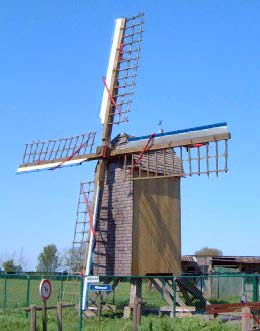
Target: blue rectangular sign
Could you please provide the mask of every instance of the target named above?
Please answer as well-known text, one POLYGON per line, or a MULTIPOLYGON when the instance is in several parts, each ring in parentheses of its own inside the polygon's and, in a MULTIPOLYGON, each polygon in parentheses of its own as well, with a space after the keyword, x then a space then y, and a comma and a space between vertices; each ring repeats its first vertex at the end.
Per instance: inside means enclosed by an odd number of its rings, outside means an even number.
POLYGON ((89 287, 90 291, 101 291, 108 292, 112 291, 112 286, 109 284, 90 284, 89 287))

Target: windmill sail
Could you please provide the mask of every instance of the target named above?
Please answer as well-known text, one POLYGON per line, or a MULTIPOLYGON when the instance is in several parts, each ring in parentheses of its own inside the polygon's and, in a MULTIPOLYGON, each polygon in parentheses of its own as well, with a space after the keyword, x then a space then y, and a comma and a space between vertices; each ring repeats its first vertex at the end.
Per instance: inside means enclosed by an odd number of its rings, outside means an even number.
POLYGON ((72 246, 70 264, 70 273, 81 273, 86 264, 86 254, 88 246, 90 234, 89 232, 90 228, 90 216, 91 218, 90 212, 86 206, 86 200, 85 202, 86 197, 89 203, 91 209, 92 205, 94 190, 94 182, 92 181, 90 182, 80 183, 80 189, 76 217, 76 222, 74 232, 74 236, 72 246))
POLYGON ((23 160, 17 171, 19 173, 43 170, 48 169, 53 169, 66 166, 71 166, 80 164, 94 156, 92 153, 96 132, 88 133, 76 136, 53 140, 43 141, 34 141, 31 143, 25 145, 25 150, 23 156, 23 160))
POLYGON ((118 147, 113 154, 125 154, 125 169, 126 177, 133 179, 142 179, 154 177, 175 177, 186 176, 216 173, 217 175, 221 172, 228 172, 228 140, 230 136, 226 123, 220 123, 211 125, 157 134, 154 135, 147 149, 143 153, 150 136, 145 136, 133 138, 129 138, 125 144, 118 147))
POLYGON ((106 77, 104 79, 104 89, 100 113, 100 117, 102 124, 112 126, 113 124, 117 124, 128 121, 128 114, 131 110, 132 99, 137 73, 139 57, 141 47, 143 18, 143 12, 138 15, 128 18, 121 18, 116 20, 114 35, 106 77))

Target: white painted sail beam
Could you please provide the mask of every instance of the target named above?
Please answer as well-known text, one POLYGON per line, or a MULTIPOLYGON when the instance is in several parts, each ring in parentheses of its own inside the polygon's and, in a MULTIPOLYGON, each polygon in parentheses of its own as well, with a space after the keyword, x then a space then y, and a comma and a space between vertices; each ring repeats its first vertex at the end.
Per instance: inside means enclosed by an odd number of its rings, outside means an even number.
POLYGON ((17 174, 32 172, 34 172, 44 170, 50 170, 57 167, 62 168, 62 167, 79 165, 80 164, 88 160, 88 158, 84 157, 82 158, 78 158, 76 159, 63 162, 52 162, 39 165, 21 166, 17 169, 17 174))
MULTIPOLYGON (((118 45, 120 36, 120 28, 124 19, 122 18, 118 18, 120 19, 116 19, 113 40, 110 54, 108 67, 106 77, 106 83, 109 90, 111 91, 113 87, 113 81, 112 76, 114 68, 114 64, 116 60, 117 50, 118 45)), ((104 124, 105 120, 107 106, 109 102, 110 102, 108 93, 105 87, 104 88, 104 89, 101 106, 100 115, 101 123, 104 124)))

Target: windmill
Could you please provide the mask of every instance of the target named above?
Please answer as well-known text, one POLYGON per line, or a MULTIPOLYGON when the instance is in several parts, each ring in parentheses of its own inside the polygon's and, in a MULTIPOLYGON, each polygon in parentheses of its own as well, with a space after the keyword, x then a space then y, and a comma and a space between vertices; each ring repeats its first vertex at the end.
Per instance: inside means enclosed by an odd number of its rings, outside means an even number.
MULTIPOLYGON (((78 136, 46 141, 35 141, 26 145, 22 163, 16 172, 23 173, 47 169, 52 170, 67 166, 79 165, 91 161, 97 161, 94 182, 81 183, 72 253, 73 261, 73 271, 82 272, 86 275, 94 274, 109 275, 181 274, 180 211, 180 177, 216 173, 228 172, 228 142, 230 135, 226 123, 222 123, 168 132, 152 133, 147 136, 133 137, 123 133, 112 139, 112 131, 114 126, 128 121, 136 79, 142 38, 143 13, 129 18, 120 18, 116 20, 113 40, 106 77, 102 77, 104 88, 100 116, 103 127, 101 144, 94 149, 96 132, 90 132, 78 136)), ((87 283, 85 280, 84 289, 85 296, 87 291, 87 283)), ((186 284, 178 284, 184 290, 186 284)))

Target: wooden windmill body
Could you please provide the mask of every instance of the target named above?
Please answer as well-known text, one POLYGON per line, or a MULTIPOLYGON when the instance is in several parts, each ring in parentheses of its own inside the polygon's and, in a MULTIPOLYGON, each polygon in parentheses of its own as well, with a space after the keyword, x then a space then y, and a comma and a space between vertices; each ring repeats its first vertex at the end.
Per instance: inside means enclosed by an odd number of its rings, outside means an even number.
MULTIPOLYGON (((188 129, 136 137, 121 135, 111 140, 113 125, 127 122, 136 78, 142 37, 143 13, 133 17, 117 19, 106 78, 103 78, 104 90, 100 115, 103 126, 101 145, 94 152, 95 132, 72 137, 27 144, 22 163, 18 169, 18 173, 47 169, 52 170, 67 166, 77 165, 93 160, 97 161, 94 183, 81 183, 72 254, 74 266, 71 270, 89 275, 92 273, 100 275, 129 275, 168 274, 179 275, 181 270, 180 181, 181 177, 214 173, 227 172, 227 144, 230 137, 226 123, 221 123, 188 129)), ((84 291, 88 288, 86 283, 84 291)))
MULTIPOLYGON (((96 229, 96 244, 93 259, 93 273, 100 275, 116 275, 120 276, 157 274, 181 274, 180 213, 180 177, 151 178, 154 173, 151 165, 148 169, 144 163, 148 163, 145 155, 142 160, 142 177, 150 171, 151 177, 147 180, 130 181, 125 179, 127 169, 131 168, 130 161, 126 165, 123 158, 119 157, 109 162, 106 172, 105 177, 100 216, 96 229)), ((163 176, 162 170, 163 164, 163 153, 158 153, 157 160, 160 176, 163 176)), ((175 156, 175 171, 181 173, 181 163, 175 156)), ((121 135, 118 143, 125 140, 125 136, 121 135)), ((169 151, 167 157, 171 156, 169 151)))

